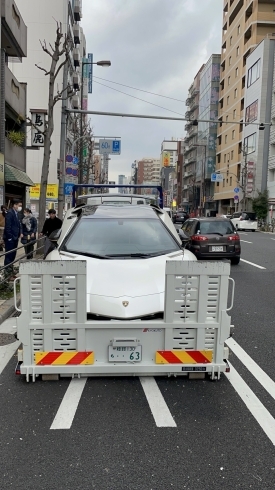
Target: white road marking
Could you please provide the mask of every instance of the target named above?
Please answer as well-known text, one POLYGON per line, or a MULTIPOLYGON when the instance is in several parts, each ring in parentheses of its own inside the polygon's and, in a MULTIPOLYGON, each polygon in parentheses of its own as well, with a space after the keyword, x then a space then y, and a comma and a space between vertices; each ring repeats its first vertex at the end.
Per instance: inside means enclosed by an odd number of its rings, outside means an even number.
POLYGON ((238 358, 270 395, 275 401, 275 383, 258 365, 232 337, 228 339, 227 338, 226 343, 230 349, 238 358))
POLYGON ((275 239, 271 238, 271 240, 275 240, 275 239))
POLYGON ((50 429, 70 429, 83 391, 87 380, 87 378, 73 378, 70 383, 64 396, 50 429))
POLYGON ((225 373, 225 375, 231 384, 245 404, 258 423, 272 443, 275 447, 275 420, 253 392, 234 368, 230 363, 230 373, 225 373))
POLYGON ((252 244, 252 242, 244 240, 239 240, 242 242, 252 244))
POLYGON ((157 427, 177 427, 177 426, 162 395, 156 382, 153 377, 140 377, 140 382, 144 391, 146 397, 153 416, 156 423, 157 427))
POLYGON ((266 268, 262 266, 256 264, 249 261, 245 260, 241 258, 240 260, 243 262, 253 266, 260 269, 265 270, 266 270, 266 268))
MULTIPOLYGON (((248 233, 242 232, 241 231, 237 233, 241 234, 239 235, 248 235, 248 233)), ((238 230, 237 229, 237 231, 238 231, 238 230)))
MULTIPOLYGON (((4 346, 0 346, 0 374, 2 373, 6 366, 8 364, 12 357, 14 355, 20 344, 19 340, 15 342, 4 346)), ((9 318, 0 325, 0 333, 5 333, 14 334, 16 331, 16 318, 9 318)), ((17 363, 17 359, 16 358, 15 363, 16 364, 17 363)))

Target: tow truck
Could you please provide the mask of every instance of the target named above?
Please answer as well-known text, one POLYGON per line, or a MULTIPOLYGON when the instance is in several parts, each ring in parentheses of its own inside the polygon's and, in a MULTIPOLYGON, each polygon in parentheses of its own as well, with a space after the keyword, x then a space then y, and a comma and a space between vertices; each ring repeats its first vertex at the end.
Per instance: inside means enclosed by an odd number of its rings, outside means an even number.
MULTIPOLYGON (((132 376, 188 376, 193 379, 208 377, 212 380, 220 379, 221 373, 229 371, 228 357, 230 352, 224 343, 230 335, 232 326, 229 313, 233 306, 235 282, 230 276, 230 262, 211 262, 191 260, 176 260, 172 257, 166 260, 165 275, 164 312, 163 318, 107 319, 87 318, 87 264, 85 260, 70 260, 28 261, 20 263, 20 277, 15 280, 14 288, 15 307, 20 314, 15 320, 18 340, 22 343, 18 353, 18 361, 15 374, 25 375, 27 381, 34 381, 41 375, 44 380, 57 379, 61 377, 132 376), (20 281, 21 301, 20 309, 16 305, 16 283, 20 281), (229 285, 231 281, 232 287, 229 295, 229 285)), ((122 298, 123 307, 127 309, 128 303, 122 298)), ((160 199, 160 209, 164 205, 160 199)))

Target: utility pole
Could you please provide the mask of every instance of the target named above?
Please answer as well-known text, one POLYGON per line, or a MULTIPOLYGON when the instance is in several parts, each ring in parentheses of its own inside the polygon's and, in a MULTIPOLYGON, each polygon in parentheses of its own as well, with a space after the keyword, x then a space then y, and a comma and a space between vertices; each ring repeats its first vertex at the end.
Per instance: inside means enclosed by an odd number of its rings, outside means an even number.
POLYGON ((60 148, 60 156, 57 168, 58 168, 58 179, 59 183, 58 194, 58 215, 61 220, 63 218, 64 200, 65 169, 66 167, 65 161, 66 155, 65 157, 66 143, 66 127, 67 115, 66 111, 67 107, 67 96, 68 76, 68 66, 69 60, 64 64, 63 75, 63 88, 66 88, 62 100, 61 125, 60 148))

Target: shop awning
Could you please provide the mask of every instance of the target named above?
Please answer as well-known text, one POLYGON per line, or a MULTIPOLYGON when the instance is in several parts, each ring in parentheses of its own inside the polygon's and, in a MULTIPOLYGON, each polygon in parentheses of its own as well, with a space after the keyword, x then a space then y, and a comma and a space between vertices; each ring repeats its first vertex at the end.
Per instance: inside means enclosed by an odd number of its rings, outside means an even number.
POLYGON ((5 164, 5 182, 12 183, 16 182, 19 183, 23 184, 27 186, 34 186, 34 184, 32 181, 25 172, 7 164, 5 164))

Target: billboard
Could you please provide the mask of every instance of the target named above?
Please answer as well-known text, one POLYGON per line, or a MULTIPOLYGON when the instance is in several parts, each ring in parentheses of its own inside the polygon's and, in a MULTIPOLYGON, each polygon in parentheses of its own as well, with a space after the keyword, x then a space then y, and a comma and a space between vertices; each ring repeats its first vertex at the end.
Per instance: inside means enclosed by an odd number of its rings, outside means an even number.
POLYGON ((92 93, 92 86, 93 68, 93 55, 92 53, 88 53, 88 59, 89 63, 88 68, 89 66, 88 77, 88 93, 92 93))
MULTIPOLYGON (((58 198, 58 184, 48 184, 47 186, 46 199, 57 200, 58 198)), ((40 197, 40 184, 35 184, 34 186, 30 187, 30 199, 37 199, 37 201, 40 197)))
POLYGON ((170 166, 170 152, 163 152, 162 155, 162 162, 164 167, 170 166))

